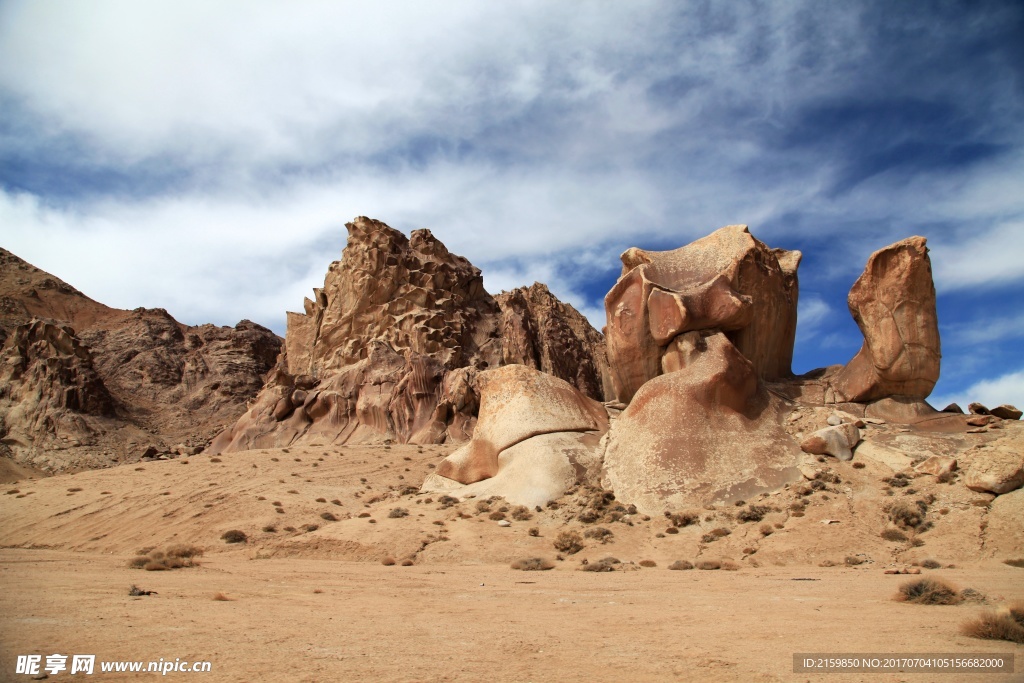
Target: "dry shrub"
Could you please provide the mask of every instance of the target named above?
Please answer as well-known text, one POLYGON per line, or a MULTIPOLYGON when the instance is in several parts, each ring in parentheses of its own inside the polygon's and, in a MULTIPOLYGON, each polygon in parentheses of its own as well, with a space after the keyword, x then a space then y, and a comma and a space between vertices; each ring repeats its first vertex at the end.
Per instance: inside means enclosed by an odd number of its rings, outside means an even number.
POLYGON ((528 530, 528 535, 532 537, 537 537, 540 535, 540 531, 538 527, 533 527, 528 530))
POLYGON ((887 529, 881 532, 880 536, 885 540, 893 542, 903 542, 907 540, 907 536, 902 532, 897 529, 887 529))
POLYGON ((143 567, 144 570, 149 571, 163 571, 169 568, 163 561, 152 560, 147 562, 143 567))
POLYGON ((598 561, 585 564, 580 567, 581 571, 594 572, 608 572, 615 571, 617 565, 621 564, 619 559, 612 557, 605 557, 598 561))
POLYGON ((609 543, 614 536, 613 532, 606 528, 602 527, 594 527, 584 532, 584 537, 596 540, 603 544, 609 543))
POLYGON ((559 551, 569 554, 574 554, 583 549, 583 540, 579 533, 574 531, 567 530, 559 533, 553 543, 554 548, 559 551))
POLYGON ((895 502, 888 506, 887 511, 890 519, 894 525, 902 529, 913 529, 921 531, 926 529, 925 515, 929 505, 923 500, 916 500, 912 502, 902 501, 895 502))
POLYGON ((476 502, 475 508, 478 513, 483 513, 490 512, 491 509, 489 500, 481 500, 476 502))
POLYGON ((696 563, 696 568, 700 570, 717 570, 722 568, 722 562, 715 560, 701 560, 696 563))
POLYGON ((753 522, 758 522, 762 520, 764 516, 771 512, 771 508, 768 506, 750 504, 746 509, 739 512, 736 518, 740 523, 753 522))
POLYGON ((221 535, 221 539, 230 544, 237 543, 243 543, 247 542, 247 536, 242 530, 230 530, 221 535))
POLYGON ((759 529, 760 533, 764 536, 768 536, 774 533, 774 529, 771 525, 767 524, 763 524, 759 529))
POLYGON ((656 562, 652 560, 643 560, 639 562, 640 567, 652 568, 657 566, 656 562))
POLYGON ((679 534, 679 529, 676 527, 668 527, 665 531, 666 534, 675 535, 679 534))
POLYGON ((699 513, 691 511, 686 512, 676 513, 665 512, 665 516, 668 517, 673 526, 681 528, 689 526, 699 522, 700 518, 699 513))
POLYGON ((1024 558, 1019 558, 1015 559, 1010 559, 1004 560, 1004 564, 1015 567, 1020 568, 1024 568, 1024 558))
POLYGON ((142 549, 137 557, 133 558, 129 563, 130 568, 141 568, 147 571, 159 571, 198 566, 194 558, 203 556, 203 549, 196 546, 184 544, 177 544, 169 547, 165 550, 157 550, 150 548, 142 549))
POLYGON ((906 474, 901 472, 894 475, 893 477, 883 478, 882 481, 890 486, 894 488, 907 487, 909 484, 909 476, 906 474))
POLYGON ((325 498, 321 497, 316 499, 315 498, 315 502, 321 503, 325 503, 327 502, 325 498))
POLYGON ((306 533, 316 531, 320 526, 316 524, 305 524, 301 527, 306 533))
POLYGON ((410 558, 402 559, 401 566, 405 567, 414 565, 414 561, 410 558))
POLYGON ((928 569, 939 569, 942 565, 938 561, 931 559, 924 559, 920 564, 921 567, 928 569))
POLYGON ((275 525, 271 524, 270 524, 263 526, 262 531, 266 533, 276 533, 277 529, 275 525))
POLYGON ((983 612, 977 619, 964 623, 961 628, 962 633, 970 637, 993 640, 1003 640, 1024 645, 1024 603, 1018 602, 1009 606, 1004 610, 983 612))
POLYGON ((864 563, 864 559, 856 556, 847 556, 844 561, 846 565, 851 566, 856 566, 860 565, 864 563))
POLYGON ((459 499, 452 496, 447 495, 443 495, 437 500, 440 505, 440 509, 446 509, 451 507, 459 503, 459 499))
POLYGON ((490 520, 499 521, 506 519, 506 514, 501 511, 493 511, 488 516, 490 520))
POLYGON ((862 469, 866 467, 865 463, 861 461, 857 461, 852 463, 852 467, 856 469, 862 469))
POLYGON ((140 569, 150 562, 149 558, 145 556, 137 556, 128 562, 128 568, 140 569))
POLYGON ((533 557, 516 560, 511 565, 512 569, 524 571, 539 571, 552 569, 555 565, 552 561, 542 558, 533 557))
POLYGON ((381 560, 382 565, 387 566, 392 566, 396 564, 396 563, 395 559, 389 556, 390 557, 386 557, 381 560))
POLYGON ((933 605, 952 605, 960 603, 962 599, 957 590, 945 582, 935 579, 918 579, 901 585, 897 594, 894 599, 898 601, 916 604, 933 605))
POLYGON ((320 516, 324 521, 335 522, 339 520, 335 515, 330 512, 323 512, 320 516))
POLYGON ((677 560, 670 564, 668 567, 669 570, 691 570, 695 567, 691 562, 683 560, 677 560))
POLYGON ((510 515, 514 520, 521 521, 527 521, 531 519, 533 515, 526 506, 519 505, 512 508, 510 515))

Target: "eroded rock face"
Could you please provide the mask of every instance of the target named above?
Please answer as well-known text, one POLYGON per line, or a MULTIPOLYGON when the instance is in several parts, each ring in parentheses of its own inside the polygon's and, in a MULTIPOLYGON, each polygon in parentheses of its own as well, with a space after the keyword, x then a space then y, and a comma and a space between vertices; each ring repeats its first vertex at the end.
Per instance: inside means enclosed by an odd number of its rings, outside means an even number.
POLYGON ((618 499, 630 501, 649 514, 658 514, 662 511, 750 497, 799 479, 799 448, 781 426, 782 402, 761 387, 754 364, 735 347, 724 333, 691 332, 676 339, 678 369, 645 382, 612 427, 605 456, 605 486, 614 490, 618 499))
POLYGON ((795 336, 798 285, 796 271, 800 258, 799 252, 772 250, 752 236, 746 226, 737 225, 725 227, 680 249, 660 253, 631 248, 622 255, 623 274, 604 300, 607 315, 606 344, 614 389, 618 400, 627 403, 644 383, 662 373, 665 350, 676 336, 690 331, 715 330, 724 332, 738 351, 750 361, 757 376, 764 378, 789 377, 795 336))
POLYGON ((600 436, 608 430, 608 416, 603 406, 584 395, 567 382, 522 365, 511 365, 483 372, 479 378, 481 401, 478 422, 471 441, 447 457, 424 484, 424 491, 457 491, 456 495, 499 495, 516 504, 542 505, 548 500, 557 499, 572 484, 596 480, 600 464, 597 448, 600 436))
POLYGON ((572 308, 556 300, 542 284, 492 298, 484 289, 480 272, 464 258, 450 253, 428 230, 415 230, 409 238, 379 221, 361 217, 348 224, 349 239, 341 261, 331 263, 324 283, 305 304, 305 313, 289 313, 285 355, 250 412, 215 438, 210 451, 223 452, 289 444, 298 441, 343 443, 387 440, 421 443, 467 440, 474 430, 480 399, 476 376, 483 370, 517 362, 559 376, 596 398, 602 398, 603 345, 599 334, 572 308))
POLYGON ((162 309, 117 310, 99 303, 7 251, 0 249, 0 337, 5 338, 4 399, 0 399, 0 451, 26 464, 46 470, 103 466, 135 458, 150 443, 164 449, 175 442, 202 445, 226 423, 244 413, 246 401, 255 395, 280 351, 281 340, 268 329, 244 320, 234 328, 203 325, 196 328, 180 324, 162 309))
POLYGON ((923 399, 929 395, 938 379, 941 359, 934 284, 925 238, 912 237, 875 252, 870 257, 864 272, 855 283, 848 297, 849 308, 864 337, 862 349, 829 381, 836 401, 866 402, 892 396, 923 399))
POLYGON ((501 310, 502 363, 524 365, 565 380, 589 397, 600 400, 612 397, 604 340, 600 333, 573 307, 558 300, 544 284, 537 283, 527 288, 520 288, 499 294, 495 298, 501 310))

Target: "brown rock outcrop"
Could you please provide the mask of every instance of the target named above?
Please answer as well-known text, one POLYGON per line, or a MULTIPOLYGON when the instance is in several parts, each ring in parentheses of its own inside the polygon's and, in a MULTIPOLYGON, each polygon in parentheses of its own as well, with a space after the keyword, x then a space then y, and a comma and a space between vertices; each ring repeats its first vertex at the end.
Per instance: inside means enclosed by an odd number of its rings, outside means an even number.
POLYGON ((495 296, 501 312, 502 363, 524 365, 565 380, 589 397, 600 400, 612 397, 603 337, 583 316, 571 306, 560 301, 540 282, 528 287, 518 288, 495 296))
POLYGON ((236 419, 245 409, 245 402, 255 395, 280 351, 280 339, 268 329, 244 320, 234 328, 206 325, 192 327, 180 324, 162 309, 119 310, 107 307, 7 251, 0 249, 0 329, 4 338, 4 378, 0 401, 0 451, 30 465, 56 471, 69 467, 96 467, 137 457, 143 444, 151 442, 204 444, 225 422, 236 419))
POLYGON ((911 237, 877 251, 870 256, 864 272, 853 285, 848 298, 849 308, 864 337, 864 344, 852 360, 830 379, 835 401, 866 402, 892 396, 923 399, 929 395, 938 379, 941 359, 934 286, 930 261, 924 237, 911 237))
POLYGON ((668 370, 663 367, 663 356, 675 336, 696 330, 718 330, 726 333, 729 340, 751 363, 757 376, 767 379, 790 376, 795 333, 798 286, 796 271, 800 258, 799 252, 773 251, 752 236, 746 226, 736 225, 725 227, 682 248, 661 253, 632 248, 622 254, 623 274, 604 300, 607 315, 606 342, 611 374, 617 400, 628 403, 637 390, 647 381, 668 370))
POLYGON ((742 499, 799 479, 799 448, 781 426, 782 402, 761 387, 755 366, 723 333, 690 332, 674 340, 677 370, 647 381, 615 422, 609 436, 604 463, 605 486, 614 490, 619 499, 629 501, 651 515, 667 509, 742 499))
POLYGON ((427 230, 413 231, 409 238, 381 222, 361 216, 347 225, 349 238, 341 260, 330 264, 324 283, 304 305, 305 313, 289 313, 284 356, 251 410, 212 442, 212 453, 284 445, 309 438, 337 443, 393 439, 400 442, 429 443, 466 440, 473 433, 479 402, 477 372, 516 362, 559 376, 596 398, 602 398, 603 347, 599 335, 578 312, 554 298, 542 284, 492 298, 484 289, 480 271, 462 257, 453 254, 427 230))

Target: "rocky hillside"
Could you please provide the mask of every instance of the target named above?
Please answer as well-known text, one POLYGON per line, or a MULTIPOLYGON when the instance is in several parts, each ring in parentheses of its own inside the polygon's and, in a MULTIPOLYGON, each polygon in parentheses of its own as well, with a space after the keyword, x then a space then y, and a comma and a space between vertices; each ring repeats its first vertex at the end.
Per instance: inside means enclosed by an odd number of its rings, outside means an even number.
POLYGON ((216 453, 280 446, 315 439, 337 443, 391 440, 418 443, 465 441, 472 434, 478 410, 477 373, 488 368, 517 363, 557 376, 592 398, 603 399, 607 367, 602 336, 575 309, 557 300, 542 284, 493 297, 484 290, 480 271, 464 258, 453 254, 427 230, 416 230, 408 237, 381 222, 361 216, 347 225, 349 237, 341 260, 330 264, 323 286, 304 302, 304 313, 289 313, 284 355, 251 410, 210 445, 216 453))
POLYGON ((98 303, 64 282, 0 248, 0 449, 0 453, 23 465, 47 471, 95 467, 137 459, 151 448, 158 452, 203 446, 225 424, 244 412, 246 401, 255 395, 279 353, 282 341, 268 329, 244 320, 233 328, 208 325, 193 327, 179 323, 163 309, 118 310, 98 303))

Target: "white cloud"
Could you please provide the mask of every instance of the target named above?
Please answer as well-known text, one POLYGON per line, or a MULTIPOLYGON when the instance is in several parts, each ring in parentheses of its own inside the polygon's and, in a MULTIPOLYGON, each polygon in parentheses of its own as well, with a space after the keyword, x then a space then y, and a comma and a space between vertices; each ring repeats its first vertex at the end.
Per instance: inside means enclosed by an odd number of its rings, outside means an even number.
POLYGON ((800 296, 798 304, 798 326, 797 337, 806 341, 817 334, 823 323, 828 319, 832 312, 832 308, 819 296, 815 294, 800 296))
POLYGON ((984 320, 974 320, 970 322, 947 326, 942 330, 943 336, 943 342, 958 345, 971 345, 995 343, 1005 340, 1024 337, 1024 313, 1019 313, 1015 315, 984 320))
POLYGON ((1024 221, 1010 221, 998 223, 987 229, 963 231, 954 239, 942 239, 929 242, 936 286, 940 292, 976 287, 989 288, 1012 283, 1024 279, 1024 221))
POLYGON ((1020 407, 1024 407, 1024 369, 989 379, 978 381, 962 391, 928 398, 929 403, 939 410, 954 401, 966 411, 970 402, 978 402, 990 408, 1005 404, 1009 404, 1020 407))

